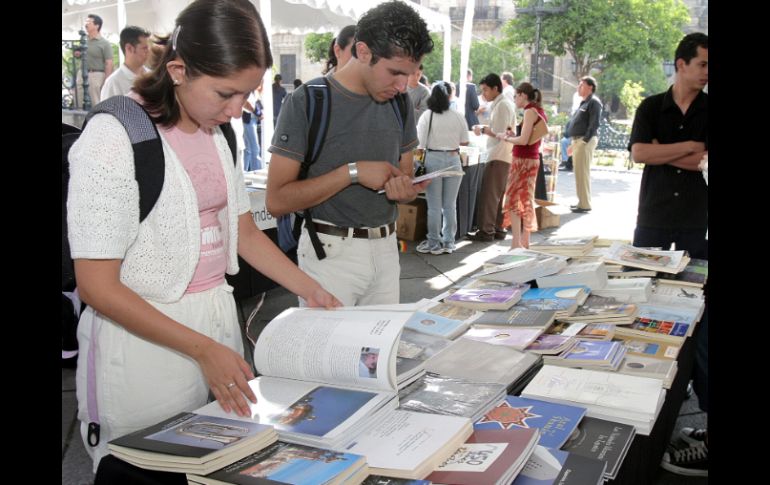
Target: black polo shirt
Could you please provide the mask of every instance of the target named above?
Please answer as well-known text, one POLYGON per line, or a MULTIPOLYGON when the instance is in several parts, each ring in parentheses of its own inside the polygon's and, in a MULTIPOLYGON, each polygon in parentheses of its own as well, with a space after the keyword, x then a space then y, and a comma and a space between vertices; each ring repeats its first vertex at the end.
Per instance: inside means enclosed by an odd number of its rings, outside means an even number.
MULTIPOLYGON (((708 225, 708 188, 700 171, 689 171, 665 164, 663 165, 645 165, 641 183, 637 221, 637 226, 664 229, 706 229, 708 225)), ((635 143, 652 143, 653 138, 662 144, 667 144, 685 141, 696 141, 703 142, 708 150, 708 94, 700 92, 684 115, 674 101, 671 87, 667 92, 648 97, 641 103, 636 113, 628 148, 635 143)))

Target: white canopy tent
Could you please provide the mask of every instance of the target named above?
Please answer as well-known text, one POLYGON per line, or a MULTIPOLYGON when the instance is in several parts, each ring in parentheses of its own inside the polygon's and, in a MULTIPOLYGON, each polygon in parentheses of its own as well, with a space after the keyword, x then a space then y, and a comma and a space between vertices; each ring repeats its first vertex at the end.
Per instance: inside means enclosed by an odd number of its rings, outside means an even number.
MULTIPOLYGON (((170 33, 173 29, 176 16, 188 4, 190 0, 62 0, 62 39, 79 39, 77 32, 82 29, 88 14, 93 13, 99 15, 105 21, 101 33, 109 40, 117 43, 119 32, 127 25, 137 25, 158 34, 170 33)), ((356 23, 365 12, 383 2, 379 0, 251 0, 259 10, 269 35, 281 33, 299 35, 310 33, 338 32, 344 26, 356 23)), ((431 32, 444 32, 443 79, 449 79, 451 71, 451 26, 449 17, 409 1, 409 6, 415 9, 425 21, 431 32)), ((265 140, 270 140, 273 132, 272 119, 272 93, 270 89, 263 89, 263 100, 265 115, 262 128, 265 140)), ((274 76, 269 70, 265 75, 266 86, 274 76)), ((265 161, 270 156, 262 146, 265 161)))

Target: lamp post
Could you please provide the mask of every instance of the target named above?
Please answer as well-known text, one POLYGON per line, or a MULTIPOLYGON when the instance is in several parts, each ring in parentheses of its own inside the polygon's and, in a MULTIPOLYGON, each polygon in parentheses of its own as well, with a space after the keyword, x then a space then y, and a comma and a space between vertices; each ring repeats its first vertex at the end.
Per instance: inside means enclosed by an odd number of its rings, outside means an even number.
POLYGON ((543 6, 544 0, 533 0, 533 6, 524 8, 516 8, 515 11, 517 14, 532 15, 536 15, 535 49, 533 57, 530 78, 532 85, 537 88, 540 88, 539 69, 540 43, 540 37, 542 17, 547 14, 561 13, 567 10, 567 5, 556 7, 547 7, 543 6))

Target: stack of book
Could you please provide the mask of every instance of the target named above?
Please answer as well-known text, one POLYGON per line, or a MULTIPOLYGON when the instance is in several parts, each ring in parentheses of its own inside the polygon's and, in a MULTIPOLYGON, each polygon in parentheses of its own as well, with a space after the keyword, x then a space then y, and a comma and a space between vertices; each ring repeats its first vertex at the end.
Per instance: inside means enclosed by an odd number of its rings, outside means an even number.
POLYGON ((652 279, 648 277, 636 277, 634 278, 623 278, 609 279, 604 287, 600 289, 594 289, 593 294, 598 296, 613 297, 619 302, 634 303, 640 303, 647 302, 650 298, 652 294, 652 279))
POLYGON ((483 328, 473 327, 460 337, 488 343, 494 345, 503 345, 519 350, 523 350, 536 340, 543 332, 543 328, 507 328, 503 329, 497 328, 483 328))
POLYGON ((361 483, 370 472, 364 456, 348 453, 321 449, 299 445, 279 442, 208 475, 187 474, 188 484, 215 485, 240 484, 244 485, 263 484, 278 484, 329 485, 361 483))
POLYGON ((616 327, 616 335, 639 336, 677 345, 682 345, 685 338, 691 336, 699 318, 700 308, 673 307, 661 305, 647 304, 640 304, 638 315, 631 324, 616 327))
POLYGON ((577 305, 582 305, 591 293, 591 288, 585 285, 577 285, 573 286, 560 286, 536 288, 531 288, 522 295, 522 300, 537 299, 571 299, 576 301, 577 305))
POLYGON ((555 273, 566 266, 568 258, 564 256, 549 254, 520 248, 516 248, 503 255, 494 258, 488 262, 483 270, 473 275, 472 278, 512 283, 524 283, 535 279, 539 277, 555 273), (518 258, 510 262, 501 264, 493 264, 492 261, 496 261, 504 256, 518 258))
POLYGON ((550 237, 540 242, 529 244, 532 250, 571 257, 574 256, 583 256, 592 252, 594 247, 594 243, 598 236, 582 236, 578 237, 550 237))
POLYGON ((577 344, 561 354, 554 356, 547 355, 543 357, 545 363, 559 366, 598 370, 616 371, 619 368, 626 352, 625 348, 620 342, 604 341, 591 341, 579 340, 577 344))
POLYGON ((627 350, 627 355, 636 355, 668 360, 676 360, 681 349, 681 345, 661 341, 653 338, 631 335, 618 334, 613 337, 614 340, 622 342, 627 350))
POLYGON ((658 283, 664 285, 687 286, 701 288, 707 283, 708 273, 708 260, 692 258, 682 272, 674 274, 666 273, 660 273, 658 277, 658 283))
POLYGON ((532 310, 523 308, 519 305, 515 305, 511 309, 504 311, 488 311, 479 316, 471 325, 475 328, 514 329, 521 328, 530 328, 539 329, 543 331, 549 327, 553 322, 556 316, 556 310, 532 310))
POLYGON ((433 313, 422 311, 417 311, 412 314, 405 324, 405 328, 411 330, 429 335, 452 339, 463 333, 468 329, 468 325, 465 321, 449 318, 433 313))
POLYGON ((505 385, 509 392, 520 387, 522 383, 527 382, 533 371, 534 373, 542 362, 541 356, 532 353, 520 351, 509 347, 490 344, 469 339, 461 338, 456 340, 442 352, 426 362, 426 371, 450 377, 462 378, 476 382, 497 383, 505 385))
POLYGON ((613 263, 660 272, 676 274, 683 271, 691 259, 689 257, 685 251, 667 251, 638 248, 630 245, 618 243, 614 243, 609 249, 605 257, 605 261, 609 263, 613 263))
POLYGON ((662 380, 664 389, 670 389, 678 369, 677 360, 659 359, 645 356, 635 355, 626 355, 617 371, 622 374, 648 377, 662 380))
POLYGON ((534 451, 539 434, 537 429, 511 429, 507 430, 475 430, 472 436, 443 463, 426 478, 435 484, 470 485, 486 484, 495 485, 507 485, 518 475, 534 451))
POLYGON ((525 349, 526 351, 543 355, 552 355, 559 354, 567 350, 577 343, 577 339, 573 336, 559 335, 543 334, 525 349))
POLYGON ((665 392, 662 381, 658 379, 591 370, 577 369, 548 365, 544 365, 522 392, 521 396, 555 402, 562 402, 587 407, 587 416, 606 419, 634 426, 639 434, 649 435, 665 399, 665 392))
POLYGON ((245 457, 274 443, 279 438, 272 426, 194 413, 185 412, 156 424, 110 441, 108 447, 110 453, 124 461, 140 468, 170 472, 208 474, 245 457))
POLYGON ((458 290, 443 300, 447 303, 463 307, 481 311, 492 310, 506 310, 510 308, 520 300, 523 293, 529 289, 531 285, 525 284, 514 284, 480 280, 476 280, 458 290))
POLYGON ((580 285, 588 286, 594 292, 598 289, 604 288, 608 280, 605 268, 603 262, 590 262, 586 263, 571 263, 556 273, 536 278, 538 288, 558 287, 580 285))
POLYGON ((597 323, 601 322, 619 325, 632 323, 639 310, 636 304, 619 302, 613 298, 590 295, 583 304, 571 315, 562 319, 571 322, 592 322, 597 323))

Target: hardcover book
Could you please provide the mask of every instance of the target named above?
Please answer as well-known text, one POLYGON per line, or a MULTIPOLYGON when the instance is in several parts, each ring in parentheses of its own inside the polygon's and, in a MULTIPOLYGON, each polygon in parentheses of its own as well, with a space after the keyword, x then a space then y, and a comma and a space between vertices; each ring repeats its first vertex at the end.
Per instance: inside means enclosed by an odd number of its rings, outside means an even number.
POLYGON ((129 463, 145 469, 176 472, 208 473, 240 459, 277 441, 277 435, 273 427, 262 424, 244 422, 232 419, 185 412, 149 427, 112 440, 108 444, 108 448, 113 455, 129 463))

